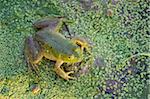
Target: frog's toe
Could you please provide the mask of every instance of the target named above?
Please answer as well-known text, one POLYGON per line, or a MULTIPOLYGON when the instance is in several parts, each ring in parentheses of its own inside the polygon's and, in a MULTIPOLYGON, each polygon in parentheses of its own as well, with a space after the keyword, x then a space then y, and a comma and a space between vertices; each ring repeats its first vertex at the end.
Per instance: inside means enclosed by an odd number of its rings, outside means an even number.
POLYGON ((64 77, 62 77, 66 80, 73 79, 77 79, 74 77, 68 75, 74 73, 74 71, 69 71, 71 72, 66 72, 64 77))
POLYGON ((68 75, 74 73, 74 71, 70 71, 70 72, 65 73, 68 75))
POLYGON ((67 72, 66 75, 65 79, 67 80, 72 79, 77 79, 74 77, 68 75, 74 73, 74 71, 69 71, 71 72, 67 72))
POLYGON ((77 78, 69 76, 68 77, 68 78, 73 80, 77 78))
POLYGON ((74 73, 74 71, 65 72, 64 70, 63 70, 58 66, 57 65, 54 69, 55 72, 61 77, 66 80, 72 79, 76 79, 75 78, 70 76, 68 75, 74 73))
POLYGON ((76 79, 76 78, 68 75, 63 79, 67 80, 72 79, 72 80, 76 79))

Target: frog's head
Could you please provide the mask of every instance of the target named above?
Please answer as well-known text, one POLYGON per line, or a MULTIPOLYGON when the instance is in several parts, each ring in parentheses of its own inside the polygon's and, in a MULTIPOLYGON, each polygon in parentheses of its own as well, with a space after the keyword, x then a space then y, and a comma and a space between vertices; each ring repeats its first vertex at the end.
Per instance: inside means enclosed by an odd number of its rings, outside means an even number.
POLYGON ((81 50, 79 49, 75 49, 77 50, 74 50, 72 54, 67 55, 63 55, 63 59, 65 62, 72 63, 81 62, 82 58, 81 50))

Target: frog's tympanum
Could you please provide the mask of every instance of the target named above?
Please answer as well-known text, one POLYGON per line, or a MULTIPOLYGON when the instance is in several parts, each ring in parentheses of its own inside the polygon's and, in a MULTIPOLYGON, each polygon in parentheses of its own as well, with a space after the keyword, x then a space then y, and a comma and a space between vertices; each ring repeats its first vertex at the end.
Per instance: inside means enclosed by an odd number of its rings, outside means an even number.
POLYGON ((37 29, 38 29, 38 32, 33 36, 28 37, 25 42, 25 55, 27 63, 36 71, 38 70, 38 64, 41 60, 44 57, 50 60, 56 61, 54 68, 54 71, 61 77, 66 80, 73 79, 75 78, 70 76, 68 75, 74 72, 73 71, 65 72, 63 68, 61 68, 61 65, 64 63, 71 64, 79 62, 83 61, 82 60, 83 55, 83 51, 85 48, 88 52, 89 48, 89 46, 87 42, 81 38, 77 38, 68 39, 63 36, 60 32, 62 28, 64 23, 67 24, 68 20, 64 19, 66 18, 59 17, 57 18, 52 18, 41 20, 37 22, 35 22, 33 26, 37 29))

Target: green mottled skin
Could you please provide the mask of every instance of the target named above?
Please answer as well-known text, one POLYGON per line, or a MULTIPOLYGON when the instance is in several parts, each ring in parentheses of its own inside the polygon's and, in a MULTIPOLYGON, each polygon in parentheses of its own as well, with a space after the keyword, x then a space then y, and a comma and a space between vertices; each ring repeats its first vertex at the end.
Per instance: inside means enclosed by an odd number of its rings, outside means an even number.
POLYGON ((62 61, 69 62, 76 62, 80 60, 81 59, 80 55, 81 57, 80 53, 81 54, 80 50, 77 50, 80 52, 76 52, 78 51, 75 49, 79 49, 79 46, 78 46, 69 40, 65 38, 62 34, 58 33, 54 33, 48 29, 43 30, 45 31, 39 31, 35 36, 36 40, 41 43, 41 45, 45 52, 47 52, 47 54, 53 54, 56 58, 60 57, 64 60, 62 61), (74 56, 74 59, 71 60, 68 58, 72 56, 74 56))

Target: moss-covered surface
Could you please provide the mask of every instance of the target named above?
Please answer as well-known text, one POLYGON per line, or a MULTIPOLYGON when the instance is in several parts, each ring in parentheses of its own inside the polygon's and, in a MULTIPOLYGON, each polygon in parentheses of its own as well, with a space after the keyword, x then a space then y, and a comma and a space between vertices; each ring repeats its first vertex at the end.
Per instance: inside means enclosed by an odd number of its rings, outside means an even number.
MULTIPOLYGON (((93 98, 100 99, 109 99, 113 98, 126 99, 148 99, 147 94, 147 90, 149 86, 146 82, 148 82, 149 67, 150 55, 150 33, 149 28, 150 20, 149 22, 150 7, 149 0, 124 0, 116 2, 120 0, 50 0, 1 0, 0 3, 0 72, 0 99, 69 99, 89 99, 93 98), (92 50, 94 61, 90 66, 89 72, 85 75, 81 76, 76 80, 66 81, 60 78, 54 73, 52 64, 47 60, 43 60, 40 66, 40 75, 39 79, 34 73, 29 73, 24 57, 23 50, 24 52, 24 42, 26 37, 35 33, 35 31, 32 26, 33 22, 39 19, 50 16, 63 16, 74 21, 74 23, 69 26, 70 32, 77 36, 81 36, 86 38, 90 40, 94 45, 92 50), (37 91, 40 87, 40 91, 34 94, 31 87, 37 86, 37 91)), ((84 66, 85 64, 81 64, 84 66)))

